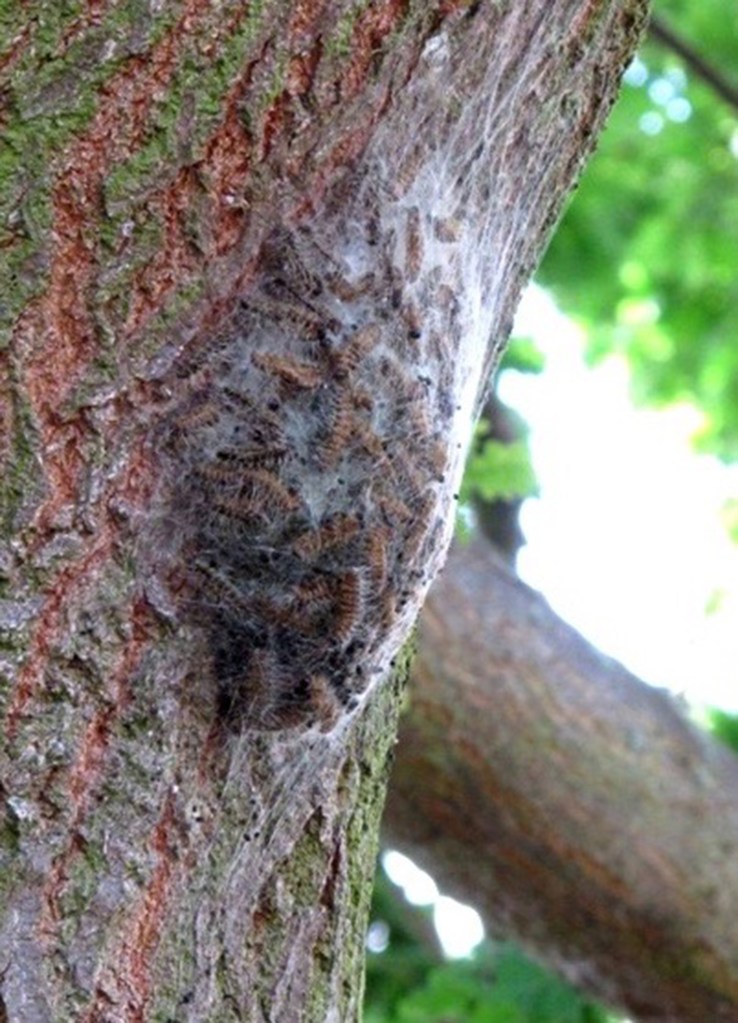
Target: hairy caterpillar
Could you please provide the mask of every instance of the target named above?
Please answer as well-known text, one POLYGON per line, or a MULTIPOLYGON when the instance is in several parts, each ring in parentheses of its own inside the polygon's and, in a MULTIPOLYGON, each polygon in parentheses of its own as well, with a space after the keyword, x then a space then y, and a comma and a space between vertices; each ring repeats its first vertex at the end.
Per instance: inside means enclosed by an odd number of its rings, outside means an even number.
MULTIPOLYGON (((238 728, 333 727, 387 671, 444 556, 451 528, 451 508, 479 389, 480 352, 486 348, 490 312, 478 288, 479 227, 465 218, 458 191, 468 183, 463 160, 449 179, 445 158, 419 160, 423 147, 410 137, 395 155, 398 172, 371 160, 336 186, 307 225, 276 227, 263 244, 254 280, 208 336, 195 337, 176 355, 167 392, 172 395, 156 438, 162 466, 159 505, 168 538, 159 556, 177 565, 175 606, 201 637, 218 713, 238 728)), ((427 57, 442 67, 445 51, 436 47, 427 57)))
POLYGON ((307 532, 297 539, 294 545, 295 550, 301 557, 310 558, 337 545, 346 543, 352 539, 360 529, 360 524, 357 517, 341 514, 328 518, 321 527, 312 532, 307 532))

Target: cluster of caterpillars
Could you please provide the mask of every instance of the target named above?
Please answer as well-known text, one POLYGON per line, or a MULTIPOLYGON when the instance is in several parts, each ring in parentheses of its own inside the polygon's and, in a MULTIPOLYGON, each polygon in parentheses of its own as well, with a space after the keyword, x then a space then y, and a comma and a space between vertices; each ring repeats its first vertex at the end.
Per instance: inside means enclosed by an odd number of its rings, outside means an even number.
POLYGON ((414 588, 425 586, 429 551, 438 543, 438 490, 447 469, 448 405, 439 339, 424 344, 417 310, 404 302, 396 278, 406 271, 416 278, 421 258, 417 213, 408 219, 405 266, 396 267, 396 244, 376 248, 373 267, 357 274, 306 235, 280 230, 265 245, 260 276, 229 317, 179 370, 176 404, 168 413, 162 448, 171 482, 168 514, 182 538, 178 559, 186 576, 179 605, 205 634, 221 716, 238 726, 271 729, 314 724, 327 731, 354 706, 378 673, 377 646, 402 614, 414 588))

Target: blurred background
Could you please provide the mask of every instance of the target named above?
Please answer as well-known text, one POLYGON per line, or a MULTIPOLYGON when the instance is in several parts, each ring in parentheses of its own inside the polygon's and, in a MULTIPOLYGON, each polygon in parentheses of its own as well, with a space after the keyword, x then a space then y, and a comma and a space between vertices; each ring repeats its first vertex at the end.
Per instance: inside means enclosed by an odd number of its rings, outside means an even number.
MULTIPOLYGON (((560 616, 640 678, 680 694, 696 719, 735 746, 738 729, 738 248, 738 7, 719 0, 656 0, 648 36, 627 72, 619 101, 519 312, 509 352, 486 409, 467 469, 458 531, 483 530, 529 584, 542 592, 560 616)), ((508 943, 486 939, 478 913, 440 894, 433 880, 399 853, 383 850, 369 935, 365 1023, 611 1023, 622 1018, 586 1001, 508 943)))

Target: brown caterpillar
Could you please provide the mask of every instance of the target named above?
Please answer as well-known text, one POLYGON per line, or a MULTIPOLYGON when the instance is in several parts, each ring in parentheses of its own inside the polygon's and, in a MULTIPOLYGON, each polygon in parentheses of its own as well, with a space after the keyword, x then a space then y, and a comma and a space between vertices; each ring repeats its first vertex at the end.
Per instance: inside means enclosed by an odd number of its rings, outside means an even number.
POLYGON ((418 141, 405 157, 400 165, 399 171, 395 176, 391 186, 391 192, 393 197, 398 199, 403 197, 408 191, 416 178, 420 169, 424 155, 424 146, 418 141))
POLYGON ((432 477, 436 482, 443 482, 445 478, 445 474, 448 468, 449 458, 446 444, 441 437, 434 437, 429 444, 427 444, 422 453, 423 462, 428 465, 431 471, 432 477))
POLYGON ((214 425, 218 420, 218 407, 211 401, 204 401, 195 405, 189 410, 182 413, 176 420, 176 426, 183 432, 191 430, 195 430, 201 427, 214 425))
POLYGON ((422 336, 422 319, 420 311, 416 304, 411 301, 407 301, 401 308, 402 318, 406 328, 405 337, 411 346, 422 336))
POLYGON ((216 499, 214 503, 217 511, 221 514, 232 519, 247 521, 256 517, 264 518, 268 511, 263 495, 241 495, 235 498, 224 498, 216 499))
POLYGON ((421 547, 428 533, 431 519, 435 506, 435 494, 427 493, 420 501, 415 509, 411 527, 406 534, 403 556, 404 560, 411 564, 415 562, 421 547))
POLYGON ((360 580, 357 572, 349 572, 337 579, 336 595, 334 606, 336 615, 333 625, 335 635, 339 641, 345 642, 351 637, 360 615, 362 602, 360 580))
POLYGON ((394 623, 397 616, 397 612, 394 593, 390 589, 385 589, 380 596, 378 604, 380 622, 383 629, 389 630, 394 623))
POLYGON ((363 355, 375 345, 380 335, 380 329, 377 323, 371 323, 357 330, 347 345, 343 350, 336 352, 333 358, 333 363, 336 371, 344 374, 356 369, 363 355))
POLYGON ((415 281, 420 273, 423 260, 423 244, 420 226, 420 212, 417 206, 413 206, 408 212, 407 216, 406 229, 405 273, 409 281, 415 281))
POLYGON ((311 708, 315 715, 321 731, 327 732, 333 729, 341 716, 345 711, 344 707, 331 686, 329 678, 322 674, 314 674, 309 681, 309 699, 311 708))
POLYGON ((334 466, 346 448, 352 436, 353 419, 351 405, 351 395, 349 391, 341 390, 337 396, 328 433, 324 440, 321 455, 323 466, 328 467, 334 466))
POLYGON ((323 380, 323 375, 316 367, 301 363, 289 358, 282 357, 269 353, 262 353, 256 352, 252 357, 253 362, 268 373, 277 377, 283 384, 294 387, 308 389, 315 389, 323 380))
POLYGON ((294 511, 299 505, 299 498, 287 488, 279 479, 275 473, 263 468, 253 468, 243 471, 242 476, 244 484, 252 488, 255 493, 261 491, 264 495, 264 501, 269 503, 271 507, 278 507, 284 511, 294 511))
POLYGON ((390 468, 397 485, 407 496, 411 503, 415 503, 417 499, 423 492, 424 488, 427 484, 427 477, 407 455, 405 451, 398 451, 393 453, 390 463, 390 468))
POLYGON ((237 408, 243 408, 254 409, 253 399, 247 394, 233 387, 226 386, 222 388, 222 396, 227 399, 228 403, 233 405, 237 408))
POLYGON ((386 468, 389 464, 389 460, 385 452, 384 446, 381 440, 371 429, 366 423, 358 419, 352 423, 353 431, 353 435, 359 447, 373 457, 376 466, 378 470, 386 468))
POLYGON ((250 292, 241 296, 216 330, 217 343, 204 339, 201 365, 188 349, 196 393, 178 376, 181 399, 174 398, 161 448, 167 485, 166 522, 179 522, 177 557, 186 595, 178 602, 202 638, 215 688, 217 713, 234 728, 279 729, 305 726, 331 730, 389 663, 382 639, 406 612, 408 586, 420 586, 429 573, 409 563, 429 555, 425 545, 437 505, 436 479, 441 460, 433 438, 448 412, 437 383, 444 371, 424 339, 422 292, 406 293, 406 261, 418 288, 423 276, 423 231, 432 229, 432 219, 404 209, 393 227, 376 236, 373 215, 362 218, 365 242, 344 257, 339 242, 328 238, 315 245, 306 234, 280 229, 265 248, 263 262, 250 292), (402 351, 410 333, 418 347, 411 366, 405 367, 402 351), (363 270, 361 245, 371 248, 373 265, 363 270), (340 266, 351 266, 350 281, 336 274, 340 266), (186 443, 165 443, 169 437, 186 437, 186 443))
POLYGON ((267 277, 267 290, 271 292, 286 288, 299 299, 318 297, 325 288, 321 275, 311 270, 301 250, 301 243, 299 235, 291 235, 288 231, 277 229, 265 242, 262 248, 262 267, 267 277))
POLYGON ((357 408, 371 413, 374 408, 374 400, 369 392, 361 388, 354 388, 352 392, 354 405, 357 408))
POLYGON ((375 591, 381 590, 386 583, 388 566, 387 551, 389 544, 389 538, 388 531, 383 527, 377 527, 368 534, 366 541, 366 556, 369 567, 371 581, 375 591))
POLYGON ((252 610, 237 586, 215 568, 207 563, 200 560, 196 560, 193 567, 200 581, 199 591, 207 597, 211 598, 213 607, 220 608, 224 607, 238 615, 251 614, 252 610))
POLYGON ((303 534, 294 544, 294 549, 301 558, 311 558, 339 544, 346 543, 356 535, 360 527, 358 518, 341 513, 330 518, 318 529, 303 534))
POLYGON ((374 274, 368 273, 355 282, 348 281, 337 274, 330 276, 327 281, 327 285, 332 294, 343 301, 348 302, 352 302, 361 297, 367 295, 370 291, 374 283, 374 274))
POLYGON ((259 448, 228 449, 217 451, 218 464, 225 468, 229 468, 235 473, 241 473, 244 469, 267 468, 273 469, 283 461, 287 453, 285 447, 270 446, 259 448))
POLYGON ((305 304, 294 299, 279 299, 263 295, 244 302, 246 308, 254 311, 267 323, 279 320, 289 323, 296 332, 296 337, 310 340, 314 340, 324 337, 327 331, 335 322, 331 320, 327 321, 305 304))
POLYGON ((384 493, 378 497, 378 503, 384 514, 385 522, 389 525, 394 525, 408 521, 412 518, 412 512, 406 503, 392 494, 384 493))
POLYGON ((332 602, 334 594, 334 582, 329 576, 317 576, 300 584, 296 591, 296 596, 299 603, 304 606, 313 608, 318 604, 324 605, 332 602))
POLYGON ((459 220, 453 217, 444 217, 442 218, 435 218, 433 224, 435 238, 444 243, 450 243, 457 242, 461 235, 461 224, 459 220))

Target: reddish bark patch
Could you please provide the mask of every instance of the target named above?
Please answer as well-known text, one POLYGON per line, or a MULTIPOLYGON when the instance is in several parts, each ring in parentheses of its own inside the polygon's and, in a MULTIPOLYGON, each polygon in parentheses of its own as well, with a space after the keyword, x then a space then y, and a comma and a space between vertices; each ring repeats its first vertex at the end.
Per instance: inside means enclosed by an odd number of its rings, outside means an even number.
POLYGON ((151 972, 155 953, 161 934, 178 863, 173 840, 175 825, 174 801, 170 791, 165 798, 161 813, 149 842, 157 861, 149 881, 129 922, 122 925, 122 937, 118 952, 110 958, 112 976, 106 990, 101 987, 97 991, 92 1004, 83 1018, 88 1023, 97 1023, 108 1018, 104 1011, 111 1003, 114 988, 121 996, 114 999, 119 1018, 127 1023, 144 1023, 152 990, 151 972))
MULTIPOLYGON (((51 653, 63 629, 68 626, 63 616, 67 607, 74 606, 83 591, 94 584, 97 568, 103 568, 115 543, 117 532, 114 523, 106 515, 105 524, 97 534, 84 555, 75 563, 66 565, 45 592, 45 603, 40 613, 35 632, 29 644, 27 658, 19 674, 14 693, 6 717, 6 734, 10 740, 15 737, 20 721, 36 691, 40 687, 51 653)), ((136 507, 146 500, 150 476, 144 452, 136 448, 119 478, 101 498, 104 506, 113 495, 131 508, 136 507)), ((131 638, 123 651, 120 669, 116 672, 114 688, 117 704, 123 700, 123 682, 135 667, 147 632, 148 613, 144 602, 137 602, 133 605, 131 638)))
POLYGON ((150 216, 165 227, 163 242, 157 254, 135 277, 124 333, 127 338, 137 334, 159 310, 169 295, 186 281, 187 277, 202 272, 203 264, 230 251, 242 237, 247 220, 244 197, 252 160, 252 141, 242 122, 240 107, 251 80, 253 62, 233 85, 226 100, 224 117, 206 145, 204 159, 197 165, 182 168, 171 183, 157 194, 151 196, 148 204, 150 216), (196 218, 208 235, 202 238, 199 250, 188 237, 186 218, 196 204, 199 191, 208 205, 209 216, 199 212, 196 218))
POLYGON ((95 242, 90 236, 89 222, 100 201, 100 184, 83 165, 95 157, 94 147, 82 144, 75 161, 62 170, 52 196, 53 219, 51 264, 49 285, 40 306, 33 352, 27 366, 28 395, 42 426, 48 426, 54 419, 69 390, 80 377, 82 369, 94 352, 94 328, 88 309, 87 301, 96 263, 95 242))
POLYGON ((322 55, 322 45, 319 40, 308 52, 293 56, 288 63, 286 79, 286 91, 293 97, 305 96, 310 90, 318 64, 322 55))
POLYGON ((287 92, 283 92, 276 97, 265 111, 262 122, 261 136, 259 142, 258 158, 259 162, 266 160, 270 153, 274 142, 281 134, 287 119, 290 102, 287 92))
POLYGON ((11 740, 15 737, 20 720, 27 708, 29 702, 40 685, 48 663, 50 652, 64 624, 62 618, 67 605, 82 590, 94 581, 96 569, 104 563, 109 554, 109 535, 104 534, 97 536, 97 541, 79 561, 60 572, 53 586, 46 591, 46 599, 33 637, 29 645, 28 656, 20 672, 6 718, 6 735, 11 740))
POLYGON ((97 349, 96 327, 89 307, 97 276, 98 244, 96 225, 100 219, 103 183, 113 162, 128 157, 143 139, 154 98, 162 93, 175 67, 178 55, 177 38, 187 29, 199 5, 190 2, 176 26, 145 56, 128 61, 101 91, 98 108, 87 131, 73 141, 61 159, 53 191, 49 286, 40 300, 29 307, 17 326, 16 340, 28 354, 25 369, 27 394, 42 435, 44 467, 50 493, 36 520, 42 532, 59 507, 73 501, 82 467, 81 446, 69 435, 67 423, 61 424, 59 413, 72 389, 82 378, 97 349))
POLYGON ((71 834, 68 847, 63 854, 55 859, 48 874, 41 897, 42 901, 42 908, 38 924, 38 931, 43 939, 47 939, 54 933, 59 916, 58 907, 59 898, 67 883, 69 866, 71 862, 84 847, 84 841, 77 831, 71 834))
POLYGON ((293 212, 294 219, 298 220, 310 214, 318 205, 326 191, 336 179, 336 172, 357 159, 367 146, 375 127, 391 100, 391 93, 388 86, 377 99, 369 115, 352 130, 345 133, 330 151, 317 173, 310 193, 301 200, 293 212))
POLYGON ((251 80, 252 70, 251 65, 231 89, 226 105, 225 115, 217 131, 208 143, 203 171, 207 174, 214 224, 211 235, 213 244, 209 255, 221 256, 236 245, 243 232, 246 221, 244 197, 252 160, 252 141, 243 123, 241 105, 251 80))
MULTIPOLYGON (((11 72, 14 66, 27 50, 31 34, 31 25, 27 22, 12 41, 8 49, 0 53, 0 73, 5 72, 11 72)), ((0 119, 4 124, 4 119, 0 119)))
POLYGON ((9 459, 11 449, 10 445, 11 439, 14 435, 14 423, 15 419, 10 382, 10 370, 7 351, 0 352, 0 468, 5 468, 9 459))
POLYGON ((405 17, 409 5, 407 0, 385 0, 366 8, 356 22, 351 41, 351 60, 342 77, 341 94, 344 101, 353 98, 363 87, 368 76, 372 65, 380 51, 385 40, 405 17))
POLYGON ((293 4, 287 31, 287 36, 290 46, 298 45, 302 38, 311 39, 313 29, 326 7, 326 0, 300 0, 293 4))
POLYGON ((79 750, 77 760, 70 774, 69 793, 72 810, 72 828, 79 827, 88 808, 90 797, 101 774, 113 724, 130 700, 129 682, 140 661, 143 649, 148 636, 148 611, 145 603, 140 599, 134 601, 124 619, 130 623, 131 633, 127 643, 120 653, 117 666, 113 674, 111 689, 112 703, 100 708, 89 723, 79 750))
POLYGON ((84 812, 95 781, 100 774, 109 739, 111 721, 115 712, 111 705, 98 710, 89 723, 84 736, 77 760, 72 769, 69 787, 69 793, 73 814, 73 826, 77 826, 84 812))
POLYGON ((126 339, 139 333, 161 309, 169 295, 177 288, 181 288, 198 268, 198 258, 186 235, 184 215, 189 207, 193 188, 194 171, 188 167, 181 169, 168 187, 150 201, 149 212, 162 227, 162 243, 150 262, 141 267, 132 280, 128 312, 122 333, 126 339))
POLYGON ((105 0, 87 0, 86 8, 79 17, 70 22, 59 44, 58 52, 61 56, 66 52, 74 41, 82 36, 91 26, 100 24, 105 10, 105 0))
POLYGON ((474 0, 442 0, 439 5, 438 12, 441 18, 445 18, 465 9, 474 7, 474 0))

